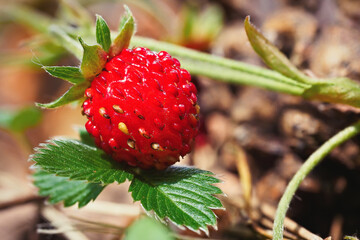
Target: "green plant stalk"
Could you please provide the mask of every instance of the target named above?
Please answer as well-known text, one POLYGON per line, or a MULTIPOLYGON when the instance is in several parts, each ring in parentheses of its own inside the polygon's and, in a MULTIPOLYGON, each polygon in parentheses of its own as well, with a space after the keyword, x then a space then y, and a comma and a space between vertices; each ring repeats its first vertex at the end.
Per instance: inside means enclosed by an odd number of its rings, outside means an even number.
POLYGON ((354 124, 344 129, 327 141, 310 156, 301 167, 294 176, 289 183, 279 203, 276 211, 273 229, 273 240, 283 240, 284 220, 291 201, 296 191, 303 180, 315 166, 317 166, 322 159, 331 151, 338 146, 347 140, 351 138, 360 132, 360 120, 354 124))
MULTIPOLYGON (((273 91, 296 95, 311 100, 318 100, 327 102, 344 104, 360 108, 360 84, 348 78, 324 79, 308 79, 303 73, 296 73, 294 78, 286 76, 278 72, 260 67, 229 59, 200 52, 173 44, 136 36, 131 39, 131 46, 143 46, 151 49, 157 51, 165 50, 181 61, 183 66, 187 68, 192 74, 197 74, 222 81, 227 83, 242 84, 264 88, 273 91)), ((51 25, 55 23, 62 24, 58 19, 53 19, 28 8, 21 6, 21 11, 25 14, 18 14, 16 5, 9 8, 0 9, 1 13, 19 23, 24 24, 43 34, 51 36, 54 42, 61 45, 70 52, 77 56, 81 61, 82 50, 80 44, 74 39, 79 35, 86 37, 92 37, 88 28, 80 28, 68 34, 66 26, 51 25), (41 21, 41 24, 36 24, 41 21)), ((113 33, 113 37, 117 35, 113 33)))
MULTIPOLYGON (((249 85, 263 88, 274 91, 301 96, 309 86, 305 84, 297 82, 274 71, 233 60, 228 59, 203 53, 176 45, 169 43, 161 42, 151 39, 141 37, 133 36, 131 40, 131 46, 141 46, 149 48, 156 51, 166 51, 178 58, 181 62, 183 67, 190 71, 193 74, 201 75, 228 83, 249 85)), ((72 41, 67 41, 66 48, 80 59, 79 52, 81 52, 80 45, 72 41)), ((113 31, 112 36, 116 36, 113 31)))
POLYGON ((167 51, 175 57, 179 58, 183 66, 187 68, 192 73, 201 75, 220 80, 224 82, 251 85, 261 87, 271 90, 296 95, 302 95, 305 90, 311 86, 309 85, 297 82, 274 71, 260 67, 229 59, 204 53, 169 43, 161 42, 151 39, 142 37, 134 36, 131 42, 131 46, 143 46, 158 51, 167 51))

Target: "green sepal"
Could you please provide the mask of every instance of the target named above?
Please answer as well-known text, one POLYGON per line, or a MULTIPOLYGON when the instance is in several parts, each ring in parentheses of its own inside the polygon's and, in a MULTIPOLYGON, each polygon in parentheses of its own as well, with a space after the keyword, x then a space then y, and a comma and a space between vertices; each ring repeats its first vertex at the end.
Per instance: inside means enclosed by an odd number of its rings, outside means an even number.
POLYGON ((48 73, 52 76, 55 77, 68 81, 68 82, 73 84, 77 84, 81 83, 85 81, 85 79, 81 71, 78 67, 66 66, 43 66, 42 68, 48 73))
POLYGON ((108 52, 111 44, 110 30, 106 22, 100 15, 96 15, 97 19, 96 20, 96 37, 97 43, 99 43, 106 52, 108 52))
POLYGON ((91 80, 99 74, 103 69, 107 61, 107 59, 108 55, 100 45, 91 45, 93 46, 88 45, 83 41, 81 37, 78 38, 84 50, 84 52, 81 64, 81 71, 86 80, 91 80))
POLYGON ((308 77, 295 67, 284 54, 258 31, 255 26, 250 23, 250 18, 251 17, 247 16, 244 23, 246 33, 251 44, 256 53, 260 56, 267 66, 268 66, 272 69, 288 77, 303 83, 313 83, 312 79, 308 77))
POLYGON ((121 19, 120 21, 119 32, 118 36, 116 37, 111 47, 110 48, 110 57, 113 57, 119 54, 120 54, 121 51, 129 46, 131 38, 133 35, 135 31, 135 22, 132 14, 129 8, 125 5, 125 14, 121 19))
POLYGON ((84 82, 79 84, 78 84, 71 87, 66 93, 56 100, 50 103, 42 104, 44 103, 36 103, 37 106, 43 108, 56 108, 67 104, 75 101, 83 97, 85 91, 90 85, 90 83, 88 82, 84 82))

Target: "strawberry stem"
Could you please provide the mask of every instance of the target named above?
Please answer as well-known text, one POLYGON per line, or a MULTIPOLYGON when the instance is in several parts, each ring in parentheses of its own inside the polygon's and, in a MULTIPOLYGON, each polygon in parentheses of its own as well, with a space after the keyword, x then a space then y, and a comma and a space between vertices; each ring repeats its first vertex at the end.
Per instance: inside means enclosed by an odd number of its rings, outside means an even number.
POLYGON ((360 132, 360 120, 354 124, 344 129, 331 138, 327 141, 310 156, 300 168, 291 180, 288 185, 278 205, 275 217, 273 229, 274 236, 273 237, 274 240, 279 240, 283 239, 284 221, 290 203, 296 191, 303 180, 307 176, 311 170, 319 164, 324 157, 328 154, 335 148, 360 132))
POLYGON ((211 55, 169 43, 161 42, 151 39, 136 36, 132 38, 131 46, 143 46, 151 49, 157 51, 165 50, 175 57, 179 58, 183 66, 188 69, 191 73, 205 76, 226 82, 238 84, 243 84, 266 88, 270 90, 296 95, 302 95, 305 90, 310 86, 306 84, 297 82, 274 71, 233 60, 211 55))

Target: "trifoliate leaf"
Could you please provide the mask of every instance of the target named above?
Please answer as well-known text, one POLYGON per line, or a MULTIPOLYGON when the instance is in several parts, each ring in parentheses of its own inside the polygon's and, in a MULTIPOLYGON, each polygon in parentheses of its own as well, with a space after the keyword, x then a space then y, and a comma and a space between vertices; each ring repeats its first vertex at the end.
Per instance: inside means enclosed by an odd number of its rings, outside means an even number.
POLYGON ((125 5, 125 9, 126 11, 120 22, 119 30, 119 34, 118 35, 115 39, 110 49, 110 56, 113 57, 119 54, 123 49, 128 47, 130 43, 131 38, 133 35, 135 31, 135 24, 133 16, 129 8, 125 5))
POLYGON ((142 170, 135 168, 116 162, 111 159, 99 149, 76 140, 58 139, 42 145, 36 151, 32 158, 36 166, 51 174, 55 174, 61 176, 74 180, 88 181, 94 183, 109 184, 115 182, 122 183, 127 179, 132 181, 129 189, 135 201, 140 201, 147 211, 152 211, 160 218, 166 218, 179 225, 183 225, 193 230, 200 230, 207 231, 207 225, 216 225, 216 217, 211 209, 223 208, 221 202, 213 195, 222 193, 220 189, 212 184, 220 182, 210 172, 188 167, 177 167, 173 166, 163 171, 151 170, 142 170))
POLYGON ((69 103, 73 102, 82 98, 86 89, 87 88, 88 88, 90 83, 86 82, 84 82, 79 84, 78 84, 71 87, 66 93, 56 100, 50 103, 44 103, 46 104, 41 103, 37 103, 35 104, 39 107, 46 108, 54 108, 62 106, 69 103))
POLYGON ((284 75, 288 77, 296 80, 303 83, 312 83, 311 79, 309 78, 296 68, 283 53, 279 51, 279 49, 266 39, 250 22, 250 17, 248 16, 245 20, 244 24, 246 33, 251 44, 253 48, 256 52, 269 67, 284 75))
POLYGON ((0 127, 6 129, 16 132, 22 132, 28 128, 32 127, 38 124, 42 118, 42 114, 40 110, 35 107, 31 106, 32 107, 26 107, 17 111, 5 110, 4 109, 0 110, 0 127))
POLYGON ((111 44, 110 30, 106 22, 100 15, 96 15, 97 18, 96 23, 96 36, 97 44, 98 42, 107 53, 109 49, 111 44))
POLYGON ((54 77, 56 77, 67 81, 73 84, 76 84, 81 83, 85 81, 85 79, 80 70, 78 67, 66 66, 43 66, 43 69, 47 72, 54 77))
POLYGON ((91 80, 102 71, 106 63, 107 59, 107 54, 102 48, 100 45, 91 45, 93 46, 87 45, 79 36, 79 40, 82 46, 83 46, 84 52, 81 64, 81 69, 83 76, 87 79, 91 80))
POLYGON ((34 185, 39 188, 39 196, 49 196, 49 203, 54 204, 63 201, 65 207, 68 207, 78 203, 78 207, 80 208, 86 205, 97 197, 105 187, 100 184, 96 183, 88 183, 85 181, 70 180, 65 177, 60 177, 42 170, 37 170, 33 175, 34 181, 34 185))
POLYGON ((175 240, 175 239, 171 234, 171 233, 164 225, 157 221, 151 218, 147 217, 142 217, 136 221, 129 227, 126 230, 125 236, 124 240, 140 240, 138 239, 145 240, 175 240))

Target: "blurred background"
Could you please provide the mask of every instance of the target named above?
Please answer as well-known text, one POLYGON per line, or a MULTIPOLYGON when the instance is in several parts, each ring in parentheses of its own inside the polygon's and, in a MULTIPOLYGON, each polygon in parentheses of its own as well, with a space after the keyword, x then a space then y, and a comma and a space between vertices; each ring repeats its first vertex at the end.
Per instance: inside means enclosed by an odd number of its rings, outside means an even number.
MULTIPOLYGON (((81 106, 72 105, 53 110, 41 110, 34 107, 34 102, 49 102, 55 99, 70 87, 66 82, 51 77, 41 69, 41 65, 79 65, 78 61, 45 34, 44 29, 48 21, 65 24, 74 29, 95 23, 95 14, 102 15, 112 30, 116 30, 125 3, 130 6, 137 23, 137 35, 174 43, 198 50, 258 65, 264 66, 249 44, 243 26, 243 19, 249 14, 253 23, 296 65, 310 75, 321 77, 346 76, 360 81, 360 1, 356 0, 226 0, 212 1, 156 0, 110 1, 88 0, 71 1, 67 0, 26 0, 6 1, 0 0, 0 235, 2 240, 23 239, 122 239, 124 230, 144 211, 137 203, 133 204, 127 191, 128 183, 108 186, 95 202, 80 210, 75 207, 64 209, 59 205, 52 207, 44 203, 44 199, 36 195, 37 191, 31 184, 29 156, 33 148, 55 136, 78 137, 76 127, 84 125, 86 118, 81 115, 81 106)), ((286 185, 305 159, 327 139, 359 118, 359 110, 339 105, 305 101, 300 98, 251 87, 230 85, 199 76, 193 76, 193 80, 198 87, 201 110, 201 132, 197 139, 194 151, 179 163, 213 171, 223 182, 219 186, 227 196, 221 199, 228 211, 218 211, 218 230, 210 229, 210 239, 259 239, 270 238, 274 211, 286 185)), ((344 235, 357 235, 360 230, 360 137, 355 137, 331 153, 304 181, 291 204, 286 225, 286 238, 291 239, 314 239, 313 233, 325 238, 342 239, 344 235)), ((207 237, 171 226, 179 239, 207 238, 207 237)))

